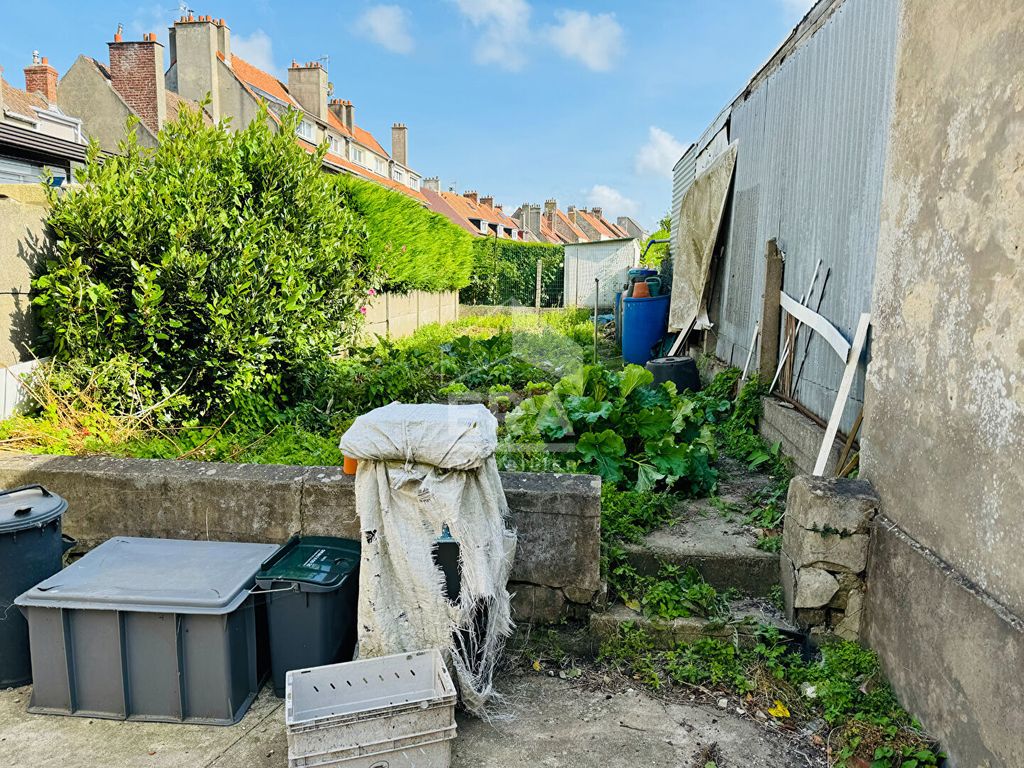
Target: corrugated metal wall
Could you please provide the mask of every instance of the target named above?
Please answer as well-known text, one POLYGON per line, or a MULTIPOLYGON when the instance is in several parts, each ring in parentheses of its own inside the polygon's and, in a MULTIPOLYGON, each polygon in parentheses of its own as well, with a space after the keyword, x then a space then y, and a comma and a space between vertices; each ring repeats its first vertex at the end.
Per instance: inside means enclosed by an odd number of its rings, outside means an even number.
MULTIPOLYGON (((734 365, 743 366, 755 323, 761 318, 765 242, 774 236, 786 255, 784 290, 798 298, 804 293, 818 258, 831 270, 820 312, 851 339, 860 313, 870 308, 898 22, 898 0, 844 0, 822 26, 796 46, 779 67, 753 86, 753 91, 732 106, 728 138, 739 143, 731 212, 723 226, 727 234, 725 258, 717 273, 714 304, 721 307, 714 331, 718 356, 734 365)), ((813 338, 795 397, 823 419, 829 416, 844 365, 820 338, 813 338)), ((855 382, 851 400, 863 402, 862 372, 855 382)), ((852 422, 858 407, 852 403, 846 410, 844 429, 852 422)), ((797 361, 802 357, 804 340, 800 340, 797 361)), ((679 207, 673 194, 673 212, 679 207)))

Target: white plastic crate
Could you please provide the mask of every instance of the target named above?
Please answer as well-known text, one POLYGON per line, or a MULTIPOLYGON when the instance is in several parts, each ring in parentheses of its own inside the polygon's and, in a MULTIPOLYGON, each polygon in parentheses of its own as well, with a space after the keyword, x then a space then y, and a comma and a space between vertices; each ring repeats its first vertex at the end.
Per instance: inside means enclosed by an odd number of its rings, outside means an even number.
POLYGON ((340 765, 352 768, 382 764, 395 768, 447 768, 450 755, 450 741, 455 735, 454 713, 456 690, 439 650, 426 651, 375 658, 287 672, 285 710, 289 747, 289 765, 293 768, 316 768, 340 765))

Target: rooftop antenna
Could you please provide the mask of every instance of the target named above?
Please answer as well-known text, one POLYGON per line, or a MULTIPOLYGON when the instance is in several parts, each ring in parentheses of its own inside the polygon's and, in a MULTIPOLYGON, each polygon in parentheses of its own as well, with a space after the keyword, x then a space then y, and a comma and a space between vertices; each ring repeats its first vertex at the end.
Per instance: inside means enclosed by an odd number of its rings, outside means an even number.
POLYGON ((330 56, 326 54, 314 60, 322 64, 324 69, 329 70, 329 66, 330 56))
POLYGON ((193 9, 189 8, 186 2, 178 2, 178 10, 181 15, 187 17, 194 13, 193 9))
POLYGON ((34 65, 40 64, 40 54, 38 50, 34 50, 32 54, 32 61, 34 65))

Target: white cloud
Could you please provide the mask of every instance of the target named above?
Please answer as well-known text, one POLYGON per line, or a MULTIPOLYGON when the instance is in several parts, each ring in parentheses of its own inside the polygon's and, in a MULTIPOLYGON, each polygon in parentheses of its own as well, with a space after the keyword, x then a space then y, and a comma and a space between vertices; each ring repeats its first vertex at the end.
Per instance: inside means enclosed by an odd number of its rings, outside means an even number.
POLYGON ((127 26, 124 36, 125 41, 140 41, 144 33, 155 33, 159 42, 167 46, 167 32, 170 15, 161 3, 156 3, 136 9, 134 16, 127 26))
POLYGON ((530 37, 529 27, 531 8, 527 0, 452 0, 459 10, 473 26, 480 30, 481 36, 475 50, 475 60, 481 64, 492 64, 511 71, 519 71, 526 63, 525 47, 530 37))
POLYGON ((262 29, 258 29, 248 36, 240 35, 233 35, 231 42, 232 52, 253 65, 268 72, 280 77, 280 72, 274 64, 272 42, 269 36, 262 29))
POLYGON ((368 8, 356 21, 356 29, 370 39, 393 53, 408 54, 414 50, 414 40, 409 29, 409 13, 402 7, 395 5, 376 5, 368 8))
POLYGON ((641 174, 650 174, 670 178, 672 174, 672 168, 687 148, 666 131, 652 125, 649 129, 648 141, 638 151, 635 157, 635 170, 641 174))
POLYGON ((613 218, 620 215, 636 216, 640 210, 637 202, 627 197, 617 190, 607 185, 598 184, 593 186, 587 194, 587 204, 592 207, 602 207, 605 219, 613 218))
POLYGON ((623 30, 612 13, 591 14, 585 11, 561 10, 554 13, 559 23, 546 28, 545 37, 562 56, 577 60, 593 71, 609 71, 623 51, 623 30))

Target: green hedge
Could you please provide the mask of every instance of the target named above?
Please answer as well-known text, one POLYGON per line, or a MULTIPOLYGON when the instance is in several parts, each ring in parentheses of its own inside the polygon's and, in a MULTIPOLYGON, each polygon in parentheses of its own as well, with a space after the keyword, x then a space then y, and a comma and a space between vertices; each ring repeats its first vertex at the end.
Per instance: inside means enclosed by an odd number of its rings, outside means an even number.
POLYGON ((407 196, 353 176, 342 175, 336 178, 351 207, 363 217, 368 235, 368 248, 371 259, 384 271, 384 290, 402 292, 417 290, 436 292, 460 289, 469 284, 474 259, 471 235, 442 216, 425 209, 422 204, 407 196))
POLYGON ((542 306, 560 306, 563 292, 562 278, 563 272, 564 246, 545 243, 525 242, 488 237, 475 239, 473 243, 474 262, 472 278, 468 287, 460 293, 460 301, 469 304, 512 306, 531 306, 535 305, 536 265, 539 259, 542 263, 542 306))

